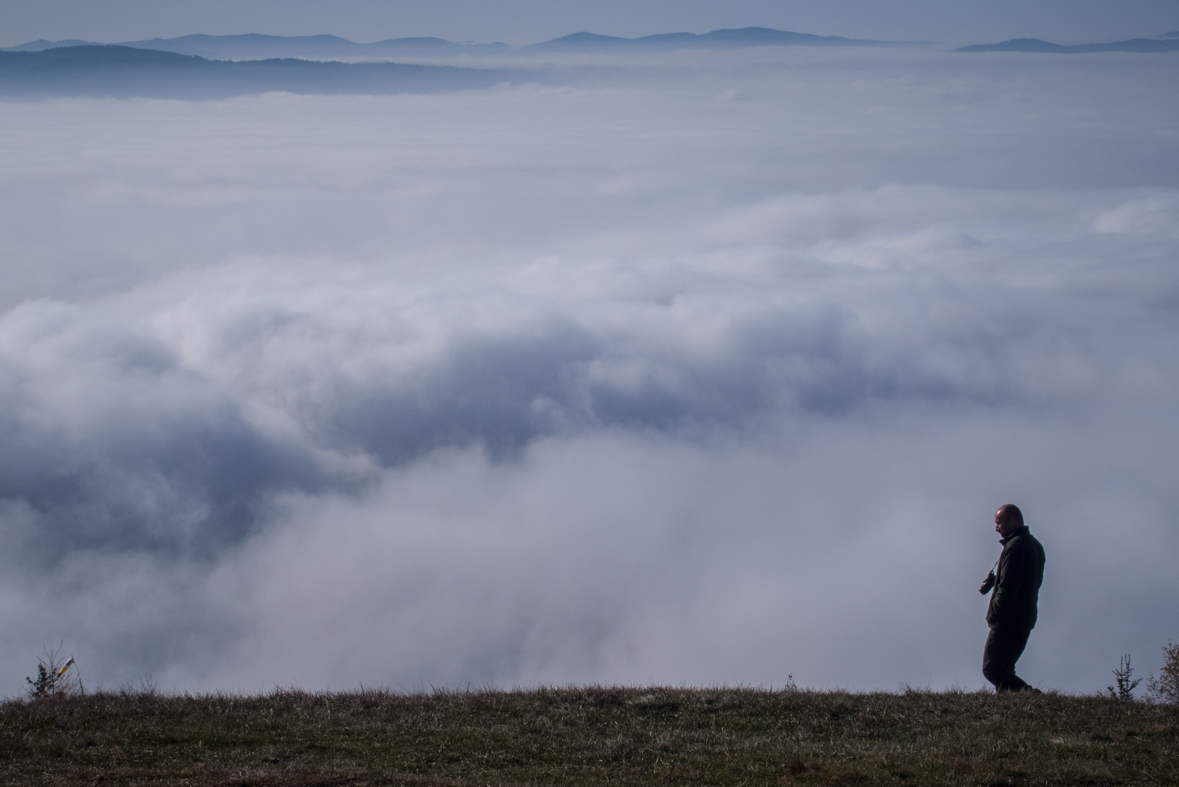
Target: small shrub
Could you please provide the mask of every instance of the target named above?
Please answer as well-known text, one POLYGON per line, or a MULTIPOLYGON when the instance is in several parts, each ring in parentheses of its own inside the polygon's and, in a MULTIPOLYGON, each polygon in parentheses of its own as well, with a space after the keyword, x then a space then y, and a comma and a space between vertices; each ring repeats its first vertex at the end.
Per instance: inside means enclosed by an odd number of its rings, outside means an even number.
POLYGON ((1164 656, 1164 663, 1157 681, 1152 672, 1147 683, 1147 696, 1151 701, 1166 704, 1179 705, 1179 645, 1168 642, 1167 646, 1163 648, 1164 656))
POLYGON ((1118 668, 1112 671, 1116 679, 1116 684, 1106 688, 1111 697, 1124 701, 1134 701, 1133 690, 1141 683, 1141 679, 1133 679, 1133 671, 1130 654, 1126 654, 1120 661, 1118 668))
POLYGON ((37 678, 25 678, 29 685, 28 694, 31 699, 38 699, 56 696, 71 696, 83 693, 82 685, 76 669, 71 673, 71 667, 75 667, 75 661, 72 656, 67 660, 61 661, 60 648, 56 650, 47 650, 45 658, 38 658, 37 678))

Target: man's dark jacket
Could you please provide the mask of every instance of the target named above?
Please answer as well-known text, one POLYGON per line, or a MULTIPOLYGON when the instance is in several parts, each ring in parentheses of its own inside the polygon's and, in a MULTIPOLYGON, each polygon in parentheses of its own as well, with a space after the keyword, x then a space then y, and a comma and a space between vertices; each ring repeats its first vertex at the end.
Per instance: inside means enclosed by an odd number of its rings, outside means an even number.
POLYGON ((1003 547, 996 572, 996 583, 993 590, 986 617, 989 628, 996 629, 1030 631, 1036 623, 1038 592, 1042 582, 1045 562, 1044 549, 1025 526, 1000 541, 1003 547))

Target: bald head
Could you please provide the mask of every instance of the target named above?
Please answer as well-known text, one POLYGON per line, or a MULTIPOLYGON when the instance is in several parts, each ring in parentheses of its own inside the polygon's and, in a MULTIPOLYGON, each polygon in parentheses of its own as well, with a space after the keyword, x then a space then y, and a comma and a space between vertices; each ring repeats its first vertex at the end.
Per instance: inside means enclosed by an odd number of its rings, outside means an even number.
POLYGON ((1023 527, 1024 523, 1022 514, 1019 508, 1013 504, 1005 504, 999 508, 995 516, 996 532, 1000 533, 1003 537, 1007 537, 1018 530, 1023 527))

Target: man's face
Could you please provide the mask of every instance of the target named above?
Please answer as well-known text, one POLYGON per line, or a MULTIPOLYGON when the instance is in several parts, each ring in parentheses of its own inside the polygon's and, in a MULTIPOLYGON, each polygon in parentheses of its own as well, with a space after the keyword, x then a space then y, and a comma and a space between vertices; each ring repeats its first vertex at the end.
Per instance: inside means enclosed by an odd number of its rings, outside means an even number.
POLYGON ((1004 509, 999 509, 995 516, 995 529, 1001 536, 1006 537, 1010 535, 1018 528, 1014 517, 1007 515, 1004 509))

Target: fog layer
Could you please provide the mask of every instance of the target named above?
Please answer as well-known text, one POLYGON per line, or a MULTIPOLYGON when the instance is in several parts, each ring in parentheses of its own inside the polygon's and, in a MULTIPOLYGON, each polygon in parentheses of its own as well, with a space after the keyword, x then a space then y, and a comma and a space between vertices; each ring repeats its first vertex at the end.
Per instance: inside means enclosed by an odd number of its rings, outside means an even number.
POLYGON ((1096 692, 1125 651, 1147 670, 1176 629, 1179 495, 1173 485, 1179 439, 1179 136, 1173 93, 1179 58, 752 50, 623 61, 574 87, 508 86, 460 94, 353 97, 270 95, 213 102, 61 100, 0 106, 0 196, 0 539, 0 692, 18 693, 44 645, 74 654, 89 685, 134 684, 149 674, 165 690, 467 686, 595 682, 782 685, 789 676, 810 687, 978 686, 985 600, 975 590, 999 552, 990 521, 999 503, 1018 502, 1049 556, 1040 619, 1020 672, 1040 687, 1096 692))

